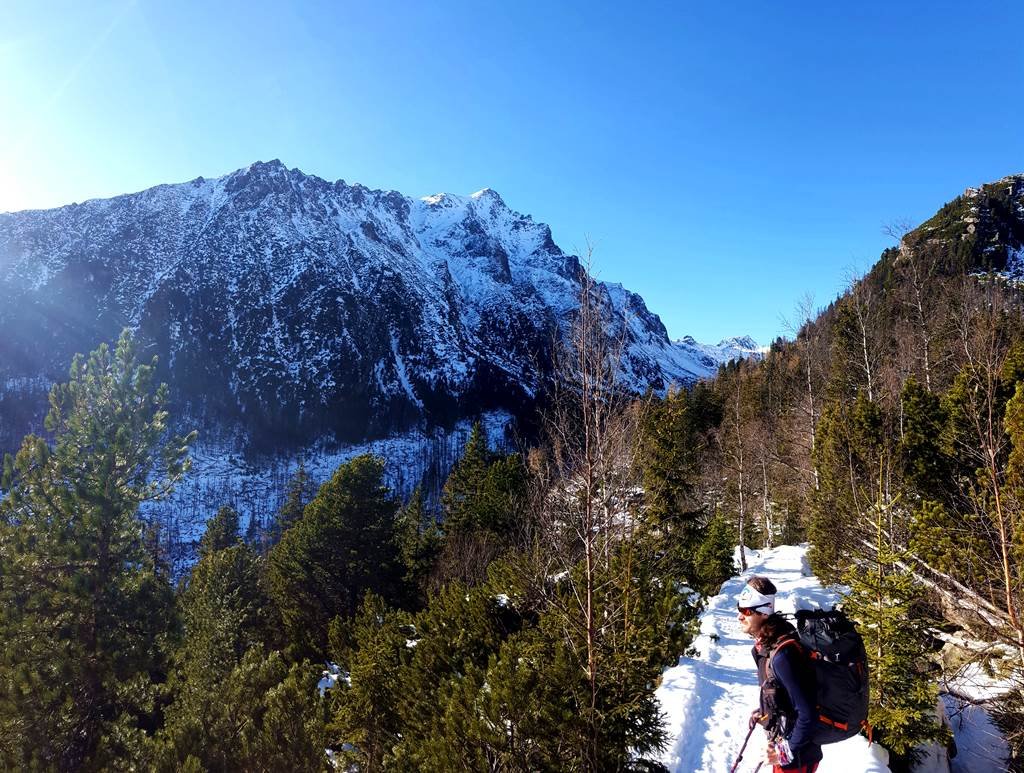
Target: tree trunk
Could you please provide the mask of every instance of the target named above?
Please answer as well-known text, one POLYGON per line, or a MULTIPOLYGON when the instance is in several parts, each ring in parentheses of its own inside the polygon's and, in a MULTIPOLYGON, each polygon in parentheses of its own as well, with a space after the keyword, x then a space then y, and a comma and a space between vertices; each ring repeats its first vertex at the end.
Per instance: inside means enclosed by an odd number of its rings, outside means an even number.
POLYGON ((761 462, 763 485, 763 493, 762 504, 764 513, 765 535, 765 543, 767 548, 774 548, 774 529, 773 516, 768 484, 766 460, 762 454, 761 462))

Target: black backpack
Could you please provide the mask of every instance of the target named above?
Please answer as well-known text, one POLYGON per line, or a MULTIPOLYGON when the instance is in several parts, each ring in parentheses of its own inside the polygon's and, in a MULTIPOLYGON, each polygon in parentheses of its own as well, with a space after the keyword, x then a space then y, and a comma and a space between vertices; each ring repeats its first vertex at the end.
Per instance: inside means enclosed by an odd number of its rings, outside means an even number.
MULTIPOLYGON (((819 716, 814 730, 813 739, 818 745, 839 742, 858 734, 862 728, 870 731, 867 721, 868 709, 868 671, 866 653, 863 641, 855 626, 841 610, 798 610, 796 616, 800 648, 804 651, 813 665, 816 681, 816 699, 819 716)), ((771 657, 767 666, 771 675, 771 657)))

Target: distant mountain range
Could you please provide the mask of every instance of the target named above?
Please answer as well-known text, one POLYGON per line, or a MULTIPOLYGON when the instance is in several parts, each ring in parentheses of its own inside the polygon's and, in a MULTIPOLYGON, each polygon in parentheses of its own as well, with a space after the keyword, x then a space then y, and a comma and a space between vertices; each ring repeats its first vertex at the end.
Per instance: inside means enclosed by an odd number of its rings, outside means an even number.
MULTIPOLYGON (((510 209, 497 193, 487 188, 470 196, 440 194, 419 199, 339 181, 332 183, 273 161, 255 164, 220 178, 154 187, 146 191, 47 210, 0 215, 0 447, 13 448, 25 430, 38 426, 48 384, 64 378, 72 355, 114 340, 123 326, 134 327, 159 360, 182 415, 201 427, 227 427, 259 448, 281 443, 308 444, 329 435, 338 442, 352 442, 420 428, 445 427, 487 411, 529 412, 550 373, 552 342, 566 333, 578 308, 583 266, 553 243, 550 228, 510 209)), ((712 347, 687 338, 671 342, 659 317, 648 310, 642 298, 617 284, 597 283, 613 329, 626 340, 622 377, 629 388, 661 390, 711 375, 722 362, 756 353, 758 346, 748 338, 728 339, 712 347)))

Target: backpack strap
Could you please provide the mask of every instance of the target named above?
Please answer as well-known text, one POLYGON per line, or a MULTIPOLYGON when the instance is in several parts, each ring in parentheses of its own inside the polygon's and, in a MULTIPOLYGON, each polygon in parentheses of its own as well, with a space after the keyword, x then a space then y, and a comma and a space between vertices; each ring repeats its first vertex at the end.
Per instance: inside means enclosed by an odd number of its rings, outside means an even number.
POLYGON ((791 645, 795 646, 798 652, 803 653, 803 649, 797 638, 787 638, 773 647, 769 655, 769 666, 770 666, 779 652, 787 646, 791 645))
POLYGON ((788 712, 780 710, 775 697, 779 686, 774 667, 774 659, 779 652, 788 646, 794 646, 798 653, 804 651, 800 643, 794 636, 788 636, 774 645, 768 652, 765 665, 765 681, 762 687, 762 709, 768 716, 765 726, 770 736, 781 736, 786 726, 783 722, 789 723, 793 719, 788 712))
POLYGON ((774 645, 768 653, 766 665, 766 676, 772 679, 775 679, 774 660, 778 653, 786 647, 791 645, 795 647, 798 653, 803 654, 804 650, 798 639, 791 636, 774 645))

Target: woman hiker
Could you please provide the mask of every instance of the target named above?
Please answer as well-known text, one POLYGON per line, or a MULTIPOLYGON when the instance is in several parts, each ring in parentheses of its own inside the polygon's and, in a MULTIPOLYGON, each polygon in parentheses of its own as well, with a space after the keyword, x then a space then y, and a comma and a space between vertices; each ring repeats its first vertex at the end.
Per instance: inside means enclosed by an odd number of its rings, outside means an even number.
POLYGON ((737 598, 738 620, 741 629, 755 640, 752 652, 757 669, 760 688, 760 706, 751 716, 751 724, 760 723, 765 727, 769 741, 765 760, 774 767, 772 773, 814 773, 822 757, 821 746, 813 742, 812 736, 816 721, 816 687, 814 671, 800 645, 795 628, 775 611, 776 586, 766 577, 756 576, 750 578, 737 598))

